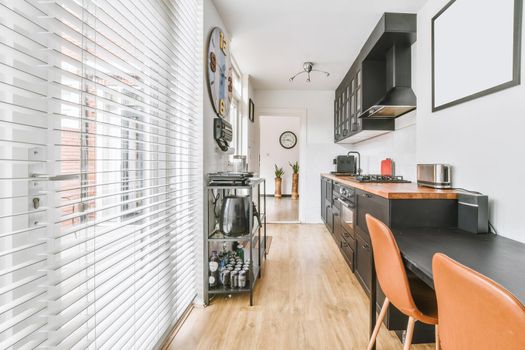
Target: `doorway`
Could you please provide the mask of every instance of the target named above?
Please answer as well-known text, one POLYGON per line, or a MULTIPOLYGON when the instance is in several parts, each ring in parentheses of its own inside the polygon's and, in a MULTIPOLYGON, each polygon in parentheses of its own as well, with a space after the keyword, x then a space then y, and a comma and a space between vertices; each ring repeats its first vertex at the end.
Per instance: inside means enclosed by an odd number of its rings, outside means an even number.
POLYGON ((294 188, 294 172, 293 165, 298 163, 300 171, 299 156, 300 156, 299 145, 301 126, 301 118, 295 116, 261 115, 260 120, 260 175, 267 180, 267 221, 270 223, 299 223, 299 199, 300 193, 298 183, 295 191, 294 188), (280 187, 279 191, 279 182, 275 180, 276 176, 276 167, 284 172, 281 176, 280 187))

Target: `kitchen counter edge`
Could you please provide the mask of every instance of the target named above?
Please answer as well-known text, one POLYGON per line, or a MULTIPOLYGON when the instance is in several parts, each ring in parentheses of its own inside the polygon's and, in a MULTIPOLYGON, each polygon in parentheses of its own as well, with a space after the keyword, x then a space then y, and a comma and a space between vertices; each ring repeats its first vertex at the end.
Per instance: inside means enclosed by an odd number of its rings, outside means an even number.
POLYGON ((451 190, 442 190, 419 186, 415 183, 361 183, 348 176, 338 176, 330 174, 321 174, 321 176, 347 186, 362 190, 363 191, 374 194, 387 199, 457 199, 458 192, 451 190))

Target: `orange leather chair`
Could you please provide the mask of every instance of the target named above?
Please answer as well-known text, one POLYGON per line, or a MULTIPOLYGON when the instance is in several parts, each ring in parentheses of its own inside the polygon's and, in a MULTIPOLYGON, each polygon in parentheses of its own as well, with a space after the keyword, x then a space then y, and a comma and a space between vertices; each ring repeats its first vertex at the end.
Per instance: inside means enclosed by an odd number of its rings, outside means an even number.
MULTIPOLYGON (((372 246, 374 254, 374 262, 378 281, 386 297, 384 302, 368 346, 368 350, 372 348, 376 340, 380 327, 390 303, 392 304, 409 318, 403 350, 408 350, 411 345, 415 322, 418 321, 436 326, 436 340, 438 330, 437 325, 438 321, 437 314, 437 310, 434 291, 429 287, 420 282, 416 288, 410 284, 396 241, 389 227, 371 215, 367 214, 366 219, 371 239, 372 246)), ((438 342, 435 349, 439 349, 438 342)))
MULTIPOLYGON (((525 307, 509 292, 497 283, 483 275, 463 265, 441 253, 436 253, 433 258, 433 275, 438 304, 440 333, 439 338, 444 350, 462 350, 466 349, 487 350, 501 349, 510 350, 525 350, 525 307)), ((523 278, 523 276, 516 276, 516 278, 523 278)))

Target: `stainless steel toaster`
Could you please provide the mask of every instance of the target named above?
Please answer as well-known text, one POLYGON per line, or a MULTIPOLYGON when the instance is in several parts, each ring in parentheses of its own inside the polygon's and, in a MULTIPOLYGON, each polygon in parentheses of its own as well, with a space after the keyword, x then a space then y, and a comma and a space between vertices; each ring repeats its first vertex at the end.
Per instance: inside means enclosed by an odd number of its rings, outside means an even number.
POLYGON ((441 189, 452 188, 452 182, 451 175, 452 169, 451 165, 443 164, 417 164, 417 185, 424 186, 441 189))

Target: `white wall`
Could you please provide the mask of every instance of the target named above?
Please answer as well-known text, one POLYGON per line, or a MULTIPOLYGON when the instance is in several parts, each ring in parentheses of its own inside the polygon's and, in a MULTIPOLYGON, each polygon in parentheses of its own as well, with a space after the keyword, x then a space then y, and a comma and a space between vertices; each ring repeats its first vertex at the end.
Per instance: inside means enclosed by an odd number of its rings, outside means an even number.
MULTIPOLYGON (((491 220, 501 235, 525 242, 525 225, 522 218, 524 206, 522 202, 525 195, 525 189, 522 185, 522 177, 525 172, 525 139, 524 135, 525 125, 525 88, 522 75, 522 85, 505 90, 434 113, 431 112, 431 19, 449 0, 429 0, 418 14, 417 69, 417 83, 419 87, 417 111, 417 162, 443 162, 453 164, 453 178, 454 186, 476 190, 488 195, 491 202, 491 220)), ((525 66, 522 50, 522 72, 525 66)), ((481 72, 491 67, 479 67, 481 72)), ((469 19, 465 18, 464 25, 468 26, 469 19)), ((491 23, 493 27, 500 23, 491 23)), ((521 35, 525 41, 525 32, 521 35)), ((472 64, 478 64, 474 58, 472 64)))
POLYGON ((380 174, 380 168, 381 160, 388 158, 393 159, 395 164, 395 174, 412 181, 416 181, 416 127, 415 122, 416 116, 416 112, 412 112, 395 120, 396 121, 396 131, 386 134, 352 145, 345 145, 350 150, 354 150, 360 152, 362 173, 367 174, 380 174))
POLYGON ((266 189, 268 194, 273 194, 275 190, 274 173, 274 165, 282 167, 285 172, 282 178, 282 194, 291 194, 292 182, 292 168, 288 165, 291 163, 299 162, 299 139, 301 138, 300 129, 300 117, 272 116, 260 116, 259 120, 260 124, 260 176, 267 179, 266 189), (292 131, 298 138, 298 144, 294 147, 290 149, 283 148, 280 144, 280 135, 286 131, 292 131))
MULTIPOLYGON (((299 142, 300 156, 300 170, 299 191, 300 195, 299 210, 299 218, 301 222, 310 223, 320 223, 320 174, 333 171, 332 159, 337 155, 347 153, 347 148, 333 143, 333 111, 334 91, 326 91, 322 90, 316 91, 266 90, 255 90, 256 102, 256 118, 265 115, 295 116, 301 118, 301 129, 299 142)), ((271 178, 266 181, 273 181, 271 178)))

